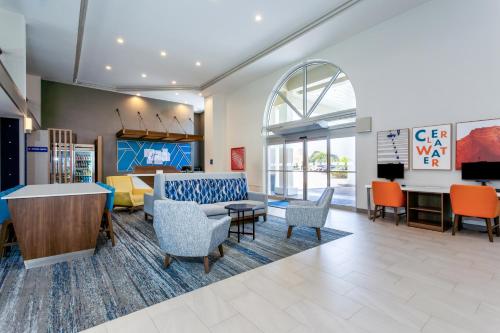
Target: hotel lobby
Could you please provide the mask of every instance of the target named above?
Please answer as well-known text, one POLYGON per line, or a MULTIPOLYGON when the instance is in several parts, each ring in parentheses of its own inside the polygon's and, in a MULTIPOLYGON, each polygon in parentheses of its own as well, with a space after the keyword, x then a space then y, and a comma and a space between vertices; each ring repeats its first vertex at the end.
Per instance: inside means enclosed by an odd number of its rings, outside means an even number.
POLYGON ((0 332, 78 332, 101 333, 128 332, 343 332, 499 332, 500 326, 500 99, 496 85, 500 72, 500 3, 496 0, 467 1, 445 0, 289 0, 262 1, 224 0, 179 1, 85 0, 0 0, 0 332))

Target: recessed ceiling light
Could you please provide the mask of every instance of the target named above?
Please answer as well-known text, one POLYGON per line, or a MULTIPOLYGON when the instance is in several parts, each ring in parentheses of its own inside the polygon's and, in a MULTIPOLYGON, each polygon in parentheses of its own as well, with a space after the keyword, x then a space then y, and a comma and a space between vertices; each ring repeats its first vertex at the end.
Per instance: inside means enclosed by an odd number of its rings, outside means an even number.
POLYGON ((172 83, 172 85, 176 85, 177 82, 174 80, 170 83, 172 83))
POLYGON ((201 91, 200 93, 198 93, 199 96, 203 96, 202 95, 201 91))
POLYGON ((161 51, 160 54, 162 57, 166 57, 167 56, 167 52, 165 51, 161 51))
POLYGON ((143 73, 141 75, 142 78, 146 78, 147 76, 147 74, 143 73))
POLYGON ((199 61, 198 61, 194 64, 199 67, 201 66, 201 62, 199 61))
POLYGON ((259 14, 258 13, 255 17, 255 21, 258 22, 262 21, 262 16, 259 14))
POLYGON ((177 96, 180 94, 177 92, 174 94, 177 96))
POLYGON ((118 37, 116 40, 117 43, 119 44, 123 44, 124 43, 124 39, 122 37, 118 37))
POLYGON ((109 71, 113 68, 109 65, 106 65, 105 68, 105 69, 109 71))
POLYGON ((138 93, 135 95, 140 97, 141 95, 142 94, 138 93))

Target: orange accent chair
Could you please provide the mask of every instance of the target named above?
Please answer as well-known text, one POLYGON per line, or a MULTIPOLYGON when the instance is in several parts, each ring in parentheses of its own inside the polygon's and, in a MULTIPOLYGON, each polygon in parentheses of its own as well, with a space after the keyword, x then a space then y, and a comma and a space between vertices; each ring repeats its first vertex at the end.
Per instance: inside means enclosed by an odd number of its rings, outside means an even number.
POLYGON ((453 184, 450 189, 451 203, 454 216, 452 235, 455 235, 457 228, 461 225, 463 217, 473 217, 485 219, 489 240, 491 242, 493 242, 493 233, 492 229, 496 227, 496 237, 500 236, 500 225, 499 221, 500 211, 500 203, 495 190, 492 186, 465 185, 453 184), (494 221, 494 227, 491 226, 494 221))
POLYGON ((401 188, 399 183, 395 182, 373 181, 372 184, 373 200, 375 205, 375 209, 372 218, 374 222, 377 217, 377 214, 380 213, 380 215, 383 219, 385 216, 385 209, 389 207, 394 209, 395 221, 397 226, 399 223, 399 219, 400 215, 406 215, 406 197, 401 188), (404 208, 404 213, 399 213, 399 208, 404 208))

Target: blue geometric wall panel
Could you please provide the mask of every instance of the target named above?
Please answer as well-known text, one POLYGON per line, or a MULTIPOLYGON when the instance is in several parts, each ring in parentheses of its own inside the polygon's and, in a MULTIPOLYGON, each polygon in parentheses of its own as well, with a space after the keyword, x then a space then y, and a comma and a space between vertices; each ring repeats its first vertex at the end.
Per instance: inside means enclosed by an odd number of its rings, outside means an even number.
POLYGON ((173 166, 180 170, 184 166, 191 166, 191 143, 169 143, 131 140, 117 140, 117 172, 132 172, 135 166, 150 166, 154 165, 173 166), (169 161, 149 160, 144 154, 147 149, 153 150, 157 152, 163 151, 163 152, 167 151, 169 156, 169 161))

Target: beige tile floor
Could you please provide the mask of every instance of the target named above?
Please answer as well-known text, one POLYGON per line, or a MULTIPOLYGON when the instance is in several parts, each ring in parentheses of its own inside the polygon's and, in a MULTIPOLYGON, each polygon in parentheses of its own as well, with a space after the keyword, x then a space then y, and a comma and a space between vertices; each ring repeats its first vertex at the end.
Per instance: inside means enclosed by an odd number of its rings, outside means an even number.
MULTIPOLYGON (((464 230, 453 238, 450 232, 442 233, 411 228, 405 225, 395 226, 392 220, 368 221, 366 215, 331 209, 326 226, 353 232, 353 235, 317 247, 216 283, 90 329, 86 332, 142 332, 217 332, 294 332, 500 332, 500 237, 493 243, 488 243, 486 234, 464 230)), ((271 213, 282 216, 284 210, 274 209, 271 213)))

